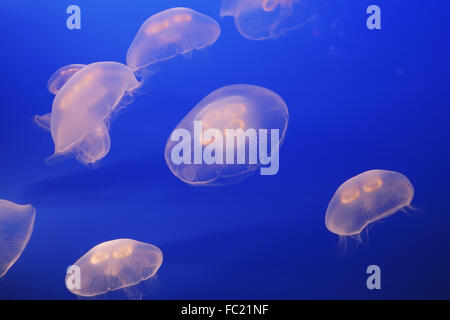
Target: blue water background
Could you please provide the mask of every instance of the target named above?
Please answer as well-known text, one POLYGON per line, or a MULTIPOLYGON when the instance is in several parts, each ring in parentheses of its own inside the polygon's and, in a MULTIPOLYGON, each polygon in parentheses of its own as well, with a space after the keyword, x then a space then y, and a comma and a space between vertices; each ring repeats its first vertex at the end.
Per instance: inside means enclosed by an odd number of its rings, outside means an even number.
MULTIPOLYGON (((450 5, 449 1, 357 0, 334 0, 312 22, 278 40, 250 41, 238 34, 231 17, 220 18, 220 0, 122 0, 108 1, 0 0, 0 197, 19 203, 31 203, 38 209, 34 232, 24 254, 0 282, 0 299, 77 299, 64 286, 65 269, 96 244, 118 238, 130 238, 155 244, 164 251, 164 262, 155 281, 139 286, 146 299, 343 299, 450 298, 450 149, 449 44, 450 5), (96 169, 86 168, 74 159, 49 166, 43 160, 54 151, 51 135, 33 125, 33 115, 50 112, 53 97, 46 89, 47 78, 59 67, 73 63, 89 63, 108 60, 124 62, 127 50, 141 23, 150 15, 175 6, 186 6, 211 16, 221 24, 223 34, 214 45, 187 57, 179 57, 159 65, 159 71, 149 81, 147 93, 139 97, 111 124, 111 151, 96 169), (167 168, 163 155, 166 140, 179 121, 205 96, 219 87, 237 83, 249 83, 269 88, 282 96, 289 108, 290 116, 286 140, 280 152, 280 170, 278 175, 270 177, 253 176, 239 184, 226 187, 198 188, 182 183, 167 168), (396 170, 409 177, 415 188, 414 211, 397 213, 372 227, 362 246, 351 240, 344 256, 337 247, 338 238, 325 228, 324 217, 328 203, 338 186, 350 177, 370 169, 396 170), (365 27, 366 7, 376 3, 382 8, 382 30, 370 31, 365 27), (372 264, 380 265, 382 272, 382 290, 372 292, 366 288, 366 267, 372 264), (80 5, 82 13, 82 30, 66 29, 66 7, 71 4, 80 5)), ((127 298, 122 291, 110 297, 127 298)))

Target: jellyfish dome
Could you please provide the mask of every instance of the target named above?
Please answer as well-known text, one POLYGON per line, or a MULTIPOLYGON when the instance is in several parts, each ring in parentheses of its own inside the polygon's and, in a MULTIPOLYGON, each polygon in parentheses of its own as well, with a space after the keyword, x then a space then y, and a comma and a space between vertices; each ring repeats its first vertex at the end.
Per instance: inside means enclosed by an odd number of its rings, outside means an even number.
POLYGON ((81 162, 85 164, 91 164, 101 159, 109 152, 110 142, 108 127, 108 122, 113 114, 129 102, 129 98, 140 85, 132 70, 125 65, 115 62, 95 62, 84 67, 67 80, 58 92, 53 102, 51 115, 39 118, 43 127, 50 122, 51 133, 55 146, 54 155, 49 158, 50 160, 62 156, 74 156, 81 162))
POLYGON ((234 16, 236 28, 246 38, 252 40, 263 40, 276 38, 290 30, 297 28, 310 21, 314 18, 319 10, 323 7, 327 0, 223 0, 221 10, 221 16, 234 16))
POLYGON ((178 7, 160 12, 150 17, 143 23, 129 48, 126 59, 128 67, 136 71, 157 62, 169 59, 179 54, 186 54, 196 49, 202 49, 214 43, 219 37, 221 30, 217 22, 211 18, 205 15, 188 8, 178 7))
POLYGON ((357 235, 370 224, 393 214, 405 207, 410 205, 414 194, 414 189, 408 178, 398 172, 382 170, 372 170, 360 174, 344 182, 337 190, 329 204, 326 212, 325 221, 326 227, 332 232, 341 236, 348 236, 357 235))
POLYGON ((259 169, 261 175, 270 175, 278 173, 278 150, 284 140, 289 118, 286 104, 279 95, 268 89, 254 85, 240 84, 222 87, 208 95, 195 106, 176 127, 168 139, 165 150, 166 163, 173 174, 186 183, 194 185, 206 185, 210 186, 232 184, 240 181, 259 169))
MULTIPOLYGON (((79 288, 67 286, 70 291, 76 295, 90 297, 133 286, 154 276, 161 266, 163 259, 163 255, 160 249, 153 245, 129 239, 118 239, 99 244, 90 250, 77 261, 73 265, 79 268, 80 281, 79 288)), ((66 285, 70 282, 70 275, 66 275, 66 285)))
POLYGON ((56 95, 57 93, 61 88, 67 81, 71 77, 85 66, 84 64, 70 64, 59 69, 52 75, 48 81, 47 85, 48 89, 52 94, 56 95))
POLYGON ((34 225, 36 210, 30 205, 19 205, 9 201, 4 200, 0 200, 0 277, 4 276, 10 268, 11 268, 21 255, 30 239, 34 225))

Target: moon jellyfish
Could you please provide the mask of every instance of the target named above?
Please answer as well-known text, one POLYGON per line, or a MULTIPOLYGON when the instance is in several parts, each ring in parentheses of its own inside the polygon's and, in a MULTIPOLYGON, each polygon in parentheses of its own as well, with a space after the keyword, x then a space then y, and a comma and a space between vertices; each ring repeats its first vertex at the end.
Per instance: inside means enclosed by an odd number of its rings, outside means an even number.
POLYGON ((275 38, 310 21, 314 18, 318 11, 324 4, 326 0, 223 0, 221 10, 221 16, 234 16, 236 28, 246 38, 252 40, 261 40, 275 38))
POLYGON ((63 156, 74 156, 81 162, 85 164, 91 164, 101 159, 109 152, 110 142, 108 127, 108 123, 113 114, 130 102, 133 93, 140 85, 132 70, 122 64, 115 62, 97 62, 84 67, 67 80, 57 93, 53 102, 51 115, 49 114, 34 119, 43 127, 50 127, 52 136, 55 146, 55 152, 48 160, 63 156))
POLYGON ((285 137, 288 123, 288 109, 282 98, 274 92, 262 87, 251 85, 240 84, 223 87, 211 93, 196 105, 177 126, 170 136, 166 145, 165 152, 166 163, 173 174, 186 183, 194 185, 222 185, 238 182, 259 169, 261 175, 272 175, 277 173, 279 166, 278 151, 285 137))
POLYGON ((214 43, 219 37, 221 30, 217 22, 211 18, 205 15, 188 8, 179 7, 166 10, 158 13, 150 17, 143 23, 131 44, 128 51, 126 60, 129 67, 136 71, 146 67, 157 62, 169 59, 179 54, 187 54, 196 49, 202 49, 214 43))
POLYGON ((47 85, 48 89, 52 94, 56 95, 57 93, 61 88, 67 81, 71 77, 85 66, 84 64, 72 64, 63 67, 57 70, 50 78, 47 85))
POLYGON ((382 170, 372 170, 360 174, 344 182, 337 190, 330 202, 326 211, 325 222, 327 228, 332 232, 341 236, 354 236, 358 235, 370 224, 393 214, 405 207, 410 205, 414 192, 413 187, 407 177, 397 172, 382 170))
POLYGON ((99 244, 90 250, 72 265, 78 270, 79 279, 75 278, 73 274, 66 275, 66 285, 69 291, 79 296, 90 297, 107 293, 107 292, 127 288, 136 285, 141 282, 155 276, 163 261, 163 255, 160 249, 153 245, 129 239, 118 239, 99 244), (80 283, 76 283, 77 279, 80 283))
POLYGON ((36 210, 30 205, 19 205, 9 201, 4 200, 0 200, 0 277, 4 276, 21 255, 27 244, 31 236, 34 225, 36 210))

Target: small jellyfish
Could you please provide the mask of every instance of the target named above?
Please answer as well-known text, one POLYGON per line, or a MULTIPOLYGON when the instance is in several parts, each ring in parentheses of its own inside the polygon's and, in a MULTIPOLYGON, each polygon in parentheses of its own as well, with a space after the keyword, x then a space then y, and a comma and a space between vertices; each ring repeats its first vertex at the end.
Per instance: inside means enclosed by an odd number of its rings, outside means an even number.
POLYGON ((195 49, 202 49, 214 43, 219 37, 221 30, 217 22, 211 18, 205 15, 188 8, 179 7, 166 10, 158 13, 150 17, 143 23, 129 48, 126 59, 128 66, 135 71, 137 71, 157 62, 169 59, 180 54, 187 54, 191 52, 195 49))
POLYGON ((36 210, 30 205, 19 205, 9 201, 4 200, 0 200, 0 277, 4 276, 21 255, 27 244, 31 236, 34 225, 36 210))
POLYGON ((277 173, 279 168, 278 155, 279 148, 284 140, 288 122, 288 109, 282 98, 274 92, 262 87, 251 85, 241 84, 226 86, 214 91, 198 103, 177 126, 168 139, 165 150, 165 156, 166 162, 173 174, 186 183, 194 185, 224 185, 238 182, 259 169, 262 175, 272 175, 277 173))
POLYGON ((332 232, 341 236, 358 236, 369 224, 393 214, 403 208, 409 206, 412 200, 414 192, 413 187, 407 177, 397 172, 382 170, 371 170, 360 174, 344 182, 337 190, 330 202, 326 211, 325 222, 327 228, 332 232))
POLYGON ((56 95, 57 93, 66 82, 70 78, 76 73, 84 67, 87 65, 81 64, 70 64, 59 69, 51 76, 47 84, 48 89, 52 94, 56 95))
POLYGON ((118 239, 99 244, 90 250, 72 265, 77 267, 80 277, 78 286, 71 285, 71 274, 66 275, 66 285, 69 291, 79 296, 91 297, 103 294, 111 291, 128 288, 148 279, 155 276, 163 261, 163 255, 160 249, 153 245, 129 239, 118 239))
POLYGON ((234 16, 236 28, 246 38, 252 40, 263 40, 276 38, 290 30, 297 28, 312 20, 328 0, 223 0, 221 10, 221 16, 234 16))
POLYGON ((92 164, 103 158, 109 152, 110 142, 108 127, 108 123, 112 116, 116 112, 126 104, 130 103, 129 98, 140 85, 132 70, 125 65, 115 62, 95 62, 84 67, 69 78, 57 93, 53 102, 51 114, 35 117, 35 121, 43 128, 50 128, 55 147, 55 153, 48 159, 50 160, 64 156, 75 156, 81 163, 92 164))

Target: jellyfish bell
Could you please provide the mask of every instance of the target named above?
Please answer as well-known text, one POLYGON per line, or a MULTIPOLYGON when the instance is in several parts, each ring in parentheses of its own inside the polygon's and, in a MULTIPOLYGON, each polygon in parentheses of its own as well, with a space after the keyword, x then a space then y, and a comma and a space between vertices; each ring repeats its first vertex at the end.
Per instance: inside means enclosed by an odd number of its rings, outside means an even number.
POLYGON ((288 109, 282 98, 272 91, 265 88, 252 85, 241 84, 223 87, 211 93, 197 104, 176 127, 168 139, 165 150, 166 163, 173 174, 183 181, 189 184, 211 186, 232 184, 240 181, 259 170, 262 175, 276 174, 278 170, 278 150, 284 140, 288 122, 288 109))
POLYGON ((372 223, 391 215, 410 205, 414 194, 414 189, 407 177, 397 172, 384 170, 371 170, 360 174, 344 182, 337 190, 330 202, 327 209, 325 217, 325 223, 328 230, 340 236, 357 236, 372 223))
POLYGON ((58 92, 53 102, 51 115, 36 118, 36 121, 43 127, 50 125, 51 132, 55 147, 55 153, 47 160, 51 162, 62 157, 74 156, 81 162, 85 164, 92 164, 103 158, 109 151, 110 143, 108 129, 109 119, 129 102, 129 98, 138 89, 140 85, 132 70, 125 65, 115 62, 97 62, 86 66, 71 77, 58 92))
POLYGON ((129 239, 118 239, 99 244, 90 250, 77 261, 73 265, 79 270, 79 286, 72 285, 72 274, 66 275, 66 285, 69 291, 79 296, 90 297, 101 295, 116 290, 129 288, 155 276, 161 265, 163 260, 163 255, 160 249, 153 245, 129 239))
POLYGON ((202 49, 214 43, 219 37, 221 30, 217 22, 210 17, 188 8, 178 7, 160 12, 150 17, 143 23, 128 49, 126 60, 129 67, 135 71, 143 69, 157 62, 169 59, 180 54, 187 55, 195 49, 202 49))
POLYGON ((12 202, 0 199, 0 277, 3 277, 19 258, 27 245, 31 236, 34 226, 35 216, 36 210, 30 205, 19 205, 12 202))
POLYGON ((70 64, 59 69, 52 75, 48 81, 47 85, 48 89, 52 94, 56 95, 63 85, 76 73, 84 67, 87 65, 81 64, 70 64))
POLYGON ((230 16, 234 17, 236 27, 241 34, 248 39, 253 40, 261 40, 277 38, 289 31, 297 28, 305 24, 313 19, 317 13, 329 0, 223 0, 221 10, 221 17, 230 16))

